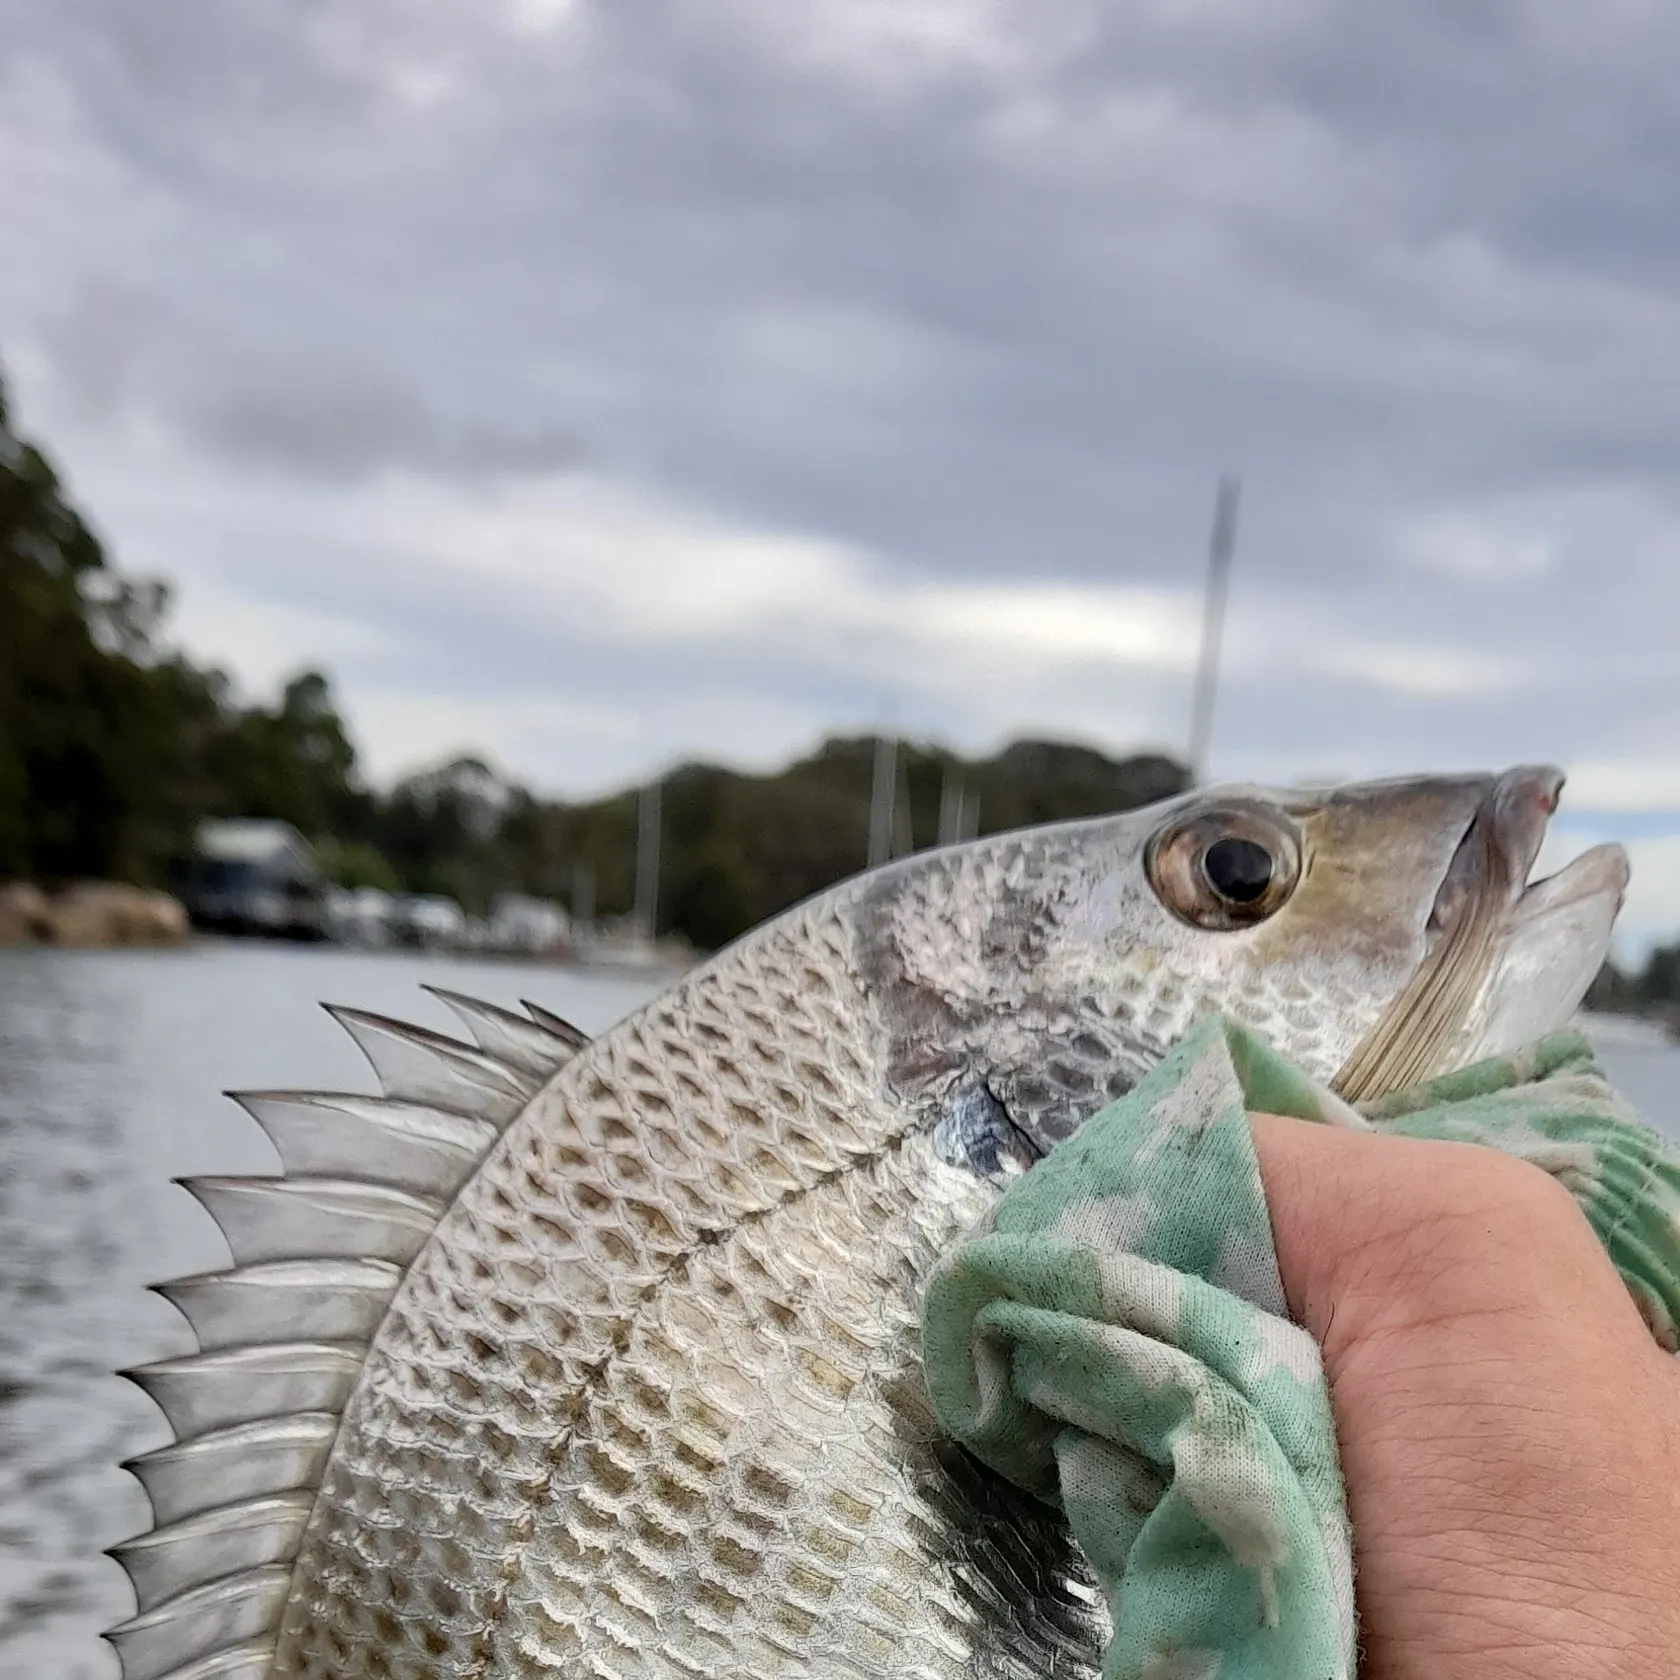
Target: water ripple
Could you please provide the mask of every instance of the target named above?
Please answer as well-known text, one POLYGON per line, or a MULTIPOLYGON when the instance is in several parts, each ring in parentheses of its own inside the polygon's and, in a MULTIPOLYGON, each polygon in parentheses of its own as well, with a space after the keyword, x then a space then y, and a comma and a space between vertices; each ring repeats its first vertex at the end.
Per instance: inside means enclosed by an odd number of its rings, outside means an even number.
POLYGON ((416 988, 422 980, 459 988, 511 1007, 527 994, 596 1031, 642 1000, 649 984, 511 964, 476 964, 227 943, 174 952, 0 951, 0 1680, 114 1680, 118 1667, 98 1633, 133 1611, 125 1576, 102 1550, 150 1524, 142 1490, 117 1464, 169 1438, 155 1409, 114 1371, 191 1348, 190 1336, 171 1308, 145 1290, 154 1281, 228 1263, 225 1247, 204 1212, 168 1180, 189 1173, 274 1171, 275 1158, 253 1123, 217 1094, 228 1087, 305 1086, 369 1089, 366 1065, 314 1005, 339 1000, 446 1027, 448 1017, 416 988))

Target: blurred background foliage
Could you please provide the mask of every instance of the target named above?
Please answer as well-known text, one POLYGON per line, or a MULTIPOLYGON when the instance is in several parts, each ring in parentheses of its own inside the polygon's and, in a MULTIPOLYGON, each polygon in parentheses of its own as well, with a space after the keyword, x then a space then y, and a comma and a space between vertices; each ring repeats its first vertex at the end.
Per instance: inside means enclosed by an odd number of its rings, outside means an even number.
MULTIPOLYGON (((352 739, 325 673, 307 669, 290 678, 273 706, 242 703, 225 671, 195 663, 165 639, 168 586, 118 572, 42 452, 14 428, 0 387, 0 880, 31 879, 48 887, 90 877, 167 887, 177 879, 202 819, 235 816, 283 819, 314 842, 328 876, 341 885, 446 895, 480 915, 498 892, 519 891, 609 918, 633 907, 638 789, 579 804, 542 798, 478 759, 464 758, 375 790, 360 773, 352 739)), ((836 737, 780 772, 756 776, 701 762, 679 766, 663 782, 660 926, 705 951, 861 868, 867 853, 875 740, 836 737)), ((962 759, 936 746, 900 743, 900 849, 934 840, 947 774, 955 773, 978 808, 978 833, 1129 809, 1173 794, 1187 785, 1183 765, 1157 754, 1115 760, 1082 745, 1022 740, 983 760, 962 759)), ((1636 1009, 1680 999, 1680 944, 1656 948, 1638 973, 1605 966, 1587 1002, 1596 1008, 1636 1009)))
MULTIPOLYGON (((520 891, 578 908, 581 889, 601 917, 629 912, 633 899, 638 790, 578 804, 546 799, 471 757, 408 777, 385 791, 368 785, 326 673, 307 669, 288 680, 274 705, 244 703, 225 672, 195 663, 166 640, 167 587, 126 577, 111 563, 42 452, 14 428, 0 390, 0 880, 112 879, 167 887, 177 876, 200 820, 229 815, 287 820, 314 842, 337 883, 449 896, 480 915, 497 892, 520 891)), ((706 950, 864 866, 876 745, 871 737, 834 738, 777 774, 751 775, 700 762, 674 769, 663 783, 660 927, 706 950)), ((958 774, 983 832, 1133 808, 1183 788, 1184 767, 1158 754, 1114 760, 1084 746, 1020 740, 987 760, 963 760, 937 747, 905 743, 900 747, 900 850, 935 839, 947 773, 958 774)))

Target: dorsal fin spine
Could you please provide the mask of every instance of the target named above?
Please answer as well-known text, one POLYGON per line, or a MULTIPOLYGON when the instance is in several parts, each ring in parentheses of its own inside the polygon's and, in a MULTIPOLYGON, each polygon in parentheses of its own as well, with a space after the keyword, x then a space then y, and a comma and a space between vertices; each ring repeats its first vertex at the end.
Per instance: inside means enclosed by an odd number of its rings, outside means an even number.
POLYGON ((212 1216, 228 1241, 236 1266, 285 1259, 361 1257, 407 1265, 444 1212, 444 1201, 360 1180, 309 1176, 201 1177, 178 1180, 212 1216))
POLYGON ((265 1565, 184 1590, 111 1630, 106 1636, 117 1650, 125 1680, 166 1680, 171 1672, 233 1645, 271 1635, 284 1604, 290 1580, 289 1565, 265 1565))
POLYGON ((169 1451, 235 1425, 340 1411, 359 1367, 359 1350, 348 1344, 291 1342, 162 1360, 120 1373, 147 1394, 164 1414, 177 1439, 169 1451))
POLYGON ((441 1107, 454 1112, 491 1118, 504 1126, 538 1088, 527 1073, 488 1054, 433 1031, 370 1012, 328 1004, 327 1011, 347 1031, 370 1062, 386 1095, 441 1107))
POLYGON ((345 1404, 391 1295, 444 1211, 503 1128, 587 1040, 560 1019, 532 1009, 530 1020, 455 993, 436 992, 474 1034, 473 1046, 363 1010, 331 1009, 372 1063, 384 1094, 378 1097, 280 1092, 230 1093, 273 1140, 285 1170, 275 1177, 196 1177, 181 1181, 224 1230, 234 1267, 157 1286, 192 1325, 201 1352, 125 1372, 161 1407, 177 1437, 175 1443, 130 1462, 153 1504, 155 1528, 111 1550, 135 1583, 138 1613, 108 1635, 128 1680, 267 1680, 296 1550, 345 1404))
POLYGON ((154 1529, 107 1550, 129 1573, 142 1615, 182 1592, 248 1569, 292 1560, 313 1503, 311 1491, 293 1490, 208 1509, 154 1529))
POLYGON ((502 1130, 499 1124, 409 1102, 338 1093, 256 1091, 231 1094, 273 1142, 287 1177, 337 1177, 384 1184, 448 1202, 502 1130))
POLYGON ((235 1424, 136 1457, 124 1465, 142 1484, 152 1506, 156 1525, 169 1526, 208 1509, 316 1486, 337 1428, 338 1412, 317 1410, 235 1424))
POLYGON ((480 1050, 519 1067, 544 1083, 588 1042, 586 1035, 555 1017, 549 1016, 550 1025, 441 987, 429 985, 423 988, 449 1008, 469 1031, 480 1050))
POLYGON ((526 999, 521 1005, 533 1021, 570 1045, 574 1053, 581 1051, 590 1041, 589 1036, 570 1022, 526 999))

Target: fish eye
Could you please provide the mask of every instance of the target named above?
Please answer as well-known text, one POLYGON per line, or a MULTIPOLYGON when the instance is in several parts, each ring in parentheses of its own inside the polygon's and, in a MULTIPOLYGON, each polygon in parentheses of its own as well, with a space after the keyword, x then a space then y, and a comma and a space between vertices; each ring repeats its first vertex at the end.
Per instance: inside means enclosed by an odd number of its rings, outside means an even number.
POLYGON ((1251 904, 1262 898, 1269 886, 1274 872, 1274 862, 1268 850, 1256 840, 1235 836, 1228 836, 1214 842, 1202 856, 1202 868, 1209 885, 1218 896, 1234 904, 1251 904))
POLYGON ((1201 811, 1172 823, 1152 840, 1146 852, 1146 872, 1159 899, 1178 918, 1207 930, 1228 930, 1253 925, 1273 915, 1289 899, 1299 879, 1301 858, 1299 838, 1282 816, 1263 807, 1234 806, 1201 811))

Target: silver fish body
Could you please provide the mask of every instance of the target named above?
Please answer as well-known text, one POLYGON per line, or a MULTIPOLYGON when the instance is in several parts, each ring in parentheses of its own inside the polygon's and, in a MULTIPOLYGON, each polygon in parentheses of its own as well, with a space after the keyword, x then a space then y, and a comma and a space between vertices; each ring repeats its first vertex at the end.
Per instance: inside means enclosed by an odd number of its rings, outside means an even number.
POLYGON ((185 1439, 141 1468, 165 1527, 124 1550, 142 1613, 114 1635, 129 1679, 533 1680, 539 1676, 1067 1676, 1096 1674, 1107 1615, 1055 1515, 999 1485, 938 1437, 917 1363, 919 1285, 937 1256, 990 1207, 1006 1181, 1133 1082, 1207 1008, 1238 1015, 1326 1080, 1354 1065, 1379 1085, 1386 1059, 1442 1067, 1508 1046, 1572 1011, 1602 957, 1626 868, 1607 851, 1534 888, 1525 882, 1559 778, 1528 770, 1301 794, 1216 789, 1148 810, 927 853, 843 886, 749 936, 588 1046, 548 1016, 529 1021, 456 998, 477 1048, 348 1014, 385 1084, 384 1098, 253 1096, 246 1103, 278 1143, 289 1177, 200 1185, 235 1246, 236 1271, 170 1287, 209 1352, 138 1373, 185 1439))

